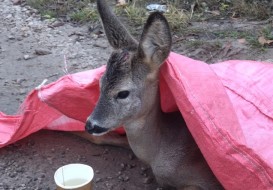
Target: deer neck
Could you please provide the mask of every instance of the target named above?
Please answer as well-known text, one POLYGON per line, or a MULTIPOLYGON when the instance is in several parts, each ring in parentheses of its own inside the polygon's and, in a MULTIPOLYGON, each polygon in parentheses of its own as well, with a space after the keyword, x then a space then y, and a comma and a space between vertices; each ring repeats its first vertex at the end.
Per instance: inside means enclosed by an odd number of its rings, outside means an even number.
POLYGON ((158 85, 151 88, 149 86, 150 96, 149 94, 150 100, 149 100, 150 105, 148 109, 143 111, 144 114, 141 115, 125 125, 125 129, 128 139, 130 145, 132 149, 136 156, 148 164, 152 162, 155 156, 159 150, 158 146, 159 146, 161 138, 161 126, 163 122, 164 118, 164 114, 161 110, 160 102, 160 98, 158 89, 158 85))

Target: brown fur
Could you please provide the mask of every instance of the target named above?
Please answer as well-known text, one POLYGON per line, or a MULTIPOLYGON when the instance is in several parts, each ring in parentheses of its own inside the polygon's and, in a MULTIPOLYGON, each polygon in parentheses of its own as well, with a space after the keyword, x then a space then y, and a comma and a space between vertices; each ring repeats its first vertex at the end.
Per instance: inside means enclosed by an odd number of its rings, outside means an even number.
POLYGON ((158 89, 158 75, 160 66, 169 55, 171 47, 171 34, 167 21, 163 15, 159 13, 154 13, 150 15, 145 26, 139 43, 137 43, 111 11, 104 0, 97 0, 98 8, 107 37, 114 50, 108 61, 106 72, 102 78, 100 89, 101 91, 99 100, 93 112, 87 120, 86 129, 88 132, 95 136, 106 134, 120 125, 124 125, 130 146, 137 157, 146 163, 150 165, 159 184, 168 187, 174 187, 178 189, 205 189, 210 190, 223 189, 211 171, 194 140, 188 130, 180 113, 162 113, 160 106, 160 97, 158 89))

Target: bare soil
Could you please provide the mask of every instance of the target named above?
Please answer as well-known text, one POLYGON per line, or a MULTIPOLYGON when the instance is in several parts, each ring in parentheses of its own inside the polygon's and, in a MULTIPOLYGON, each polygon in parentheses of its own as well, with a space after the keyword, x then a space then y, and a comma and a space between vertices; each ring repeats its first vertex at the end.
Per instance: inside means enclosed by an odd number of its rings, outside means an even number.
MULTIPOLYGON (((42 20, 36 10, 26 6, 15 5, 9 0, 0 0, 0 105, 0 110, 7 114, 15 114, 26 95, 46 78, 51 82, 64 75, 65 64, 64 59, 68 62, 67 71, 71 73, 95 68, 106 63, 108 56, 111 51, 104 34, 100 34, 102 30, 100 26, 91 26, 99 29, 90 33, 89 25, 77 26, 54 20, 42 20)), ((43 130, 4 148, 0 149, 0 190, 47 189, 55 189, 53 175, 56 169, 65 164, 78 162, 87 164, 93 167, 95 171, 94 189, 107 189, 120 190, 124 189, 137 190, 150 190, 159 188, 149 168, 135 157, 131 150, 109 146, 98 146, 78 137, 68 133, 43 130)), ((211 20, 203 22, 192 22, 188 28, 188 32, 183 34, 175 33, 173 38, 174 44, 172 50, 190 57, 212 63, 230 59, 249 59, 273 62, 273 51, 270 46, 263 48, 253 48, 248 42, 230 35, 219 36, 219 31, 230 31, 234 34, 239 34, 246 31, 254 31, 258 40, 260 30, 273 25, 271 20, 261 21, 248 21, 244 19, 239 19, 224 18, 226 19, 211 20)))

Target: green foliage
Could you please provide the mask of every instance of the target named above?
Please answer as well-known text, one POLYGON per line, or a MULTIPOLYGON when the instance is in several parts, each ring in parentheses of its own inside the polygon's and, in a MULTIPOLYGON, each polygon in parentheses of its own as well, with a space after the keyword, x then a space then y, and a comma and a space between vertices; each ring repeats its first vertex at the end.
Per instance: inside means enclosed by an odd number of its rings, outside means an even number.
POLYGON ((139 7, 134 3, 131 4, 127 6, 120 7, 116 7, 115 12, 118 15, 123 15, 127 17, 133 24, 139 25, 143 25, 145 22, 148 16, 147 12, 143 7, 139 7))
POLYGON ((234 0, 232 10, 233 8, 234 13, 235 13, 239 16, 247 17, 249 18, 263 20, 268 19, 270 16, 271 12, 269 3, 267 3, 256 1, 238 0, 234 0))
MULTIPOLYGON (((134 1, 132 4, 122 7, 118 7, 115 9, 115 13, 119 15, 125 15, 129 20, 132 23, 140 26, 144 24, 149 14, 149 12, 145 9, 144 5, 141 6, 136 4, 134 1)), ((179 31, 179 30, 184 28, 188 23, 189 19, 189 15, 183 10, 178 8, 174 4, 170 3, 171 4, 167 4, 168 10, 168 11, 164 14, 168 21, 172 30, 175 31, 179 31)), ((140 4, 140 2, 137 3, 140 4)))
POLYGON ((99 15, 98 14, 97 10, 90 8, 84 8, 78 11, 76 11, 70 14, 71 20, 76 22, 83 23, 90 21, 94 21, 98 20, 99 15))
POLYGON ((190 19, 190 15, 189 12, 185 12, 185 11, 178 8, 172 4, 169 4, 168 7, 168 11, 164 14, 166 17, 169 23, 172 30, 174 31, 178 30, 179 31, 185 28, 188 24, 190 19))
POLYGON ((271 25, 267 25, 269 26, 264 27, 261 32, 264 37, 268 40, 273 40, 273 26, 271 25))
POLYGON ((59 0, 26 0, 27 4, 38 10, 43 18, 53 18, 60 17, 64 19, 71 17, 71 20, 74 21, 82 23, 82 22, 86 22, 98 19, 98 15, 94 8, 92 8, 90 4, 90 0, 59 0))

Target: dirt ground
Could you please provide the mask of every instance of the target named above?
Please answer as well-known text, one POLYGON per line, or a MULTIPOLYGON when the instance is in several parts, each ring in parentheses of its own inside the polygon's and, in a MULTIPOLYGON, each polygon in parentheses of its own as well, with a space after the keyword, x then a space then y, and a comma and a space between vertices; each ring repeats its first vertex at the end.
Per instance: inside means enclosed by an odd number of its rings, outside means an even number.
MULTIPOLYGON (((106 63, 108 56, 111 51, 104 35, 100 35, 90 32, 89 25, 77 26, 52 20, 41 20, 36 10, 26 6, 15 5, 9 0, 0 0, 0 104, 0 111, 11 115, 15 114, 19 106, 27 94, 42 82, 45 78, 52 82, 65 74, 65 69, 64 59, 66 59, 69 73, 95 68, 106 63)), ((53 176, 56 169, 65 164, 78 162, 88 164, 95 169, 94 189, 107 189, 120 190, 124 189, 137 190, 150 190, 158 188, 149 168, 142 163, 133 155, 132 151, 121 148, 108 146, 98 146, 78 137, 64 132, 48 131, 40 131, 16 143, 0 149, 0 190, 45 189, 55 189, 53 176)), ((211 63, 229 59, 249 59, 273 62, 273 51, 271 47, 261 48, 254 48, 241 38, 234 38, 235 34, 239 34, 245 31, 260 30, 267 26, 273 27, 271 19, 264 21, 248 21, 244 19, 223 19, 203 22, 193 22, 189 27, 190 31, 185 35, 174 34, 173 50, 184 55, 211 63), (229 30, 233 32, 233 36, 226 34, 219 38, 220 30, 225 31, 229 30)))

